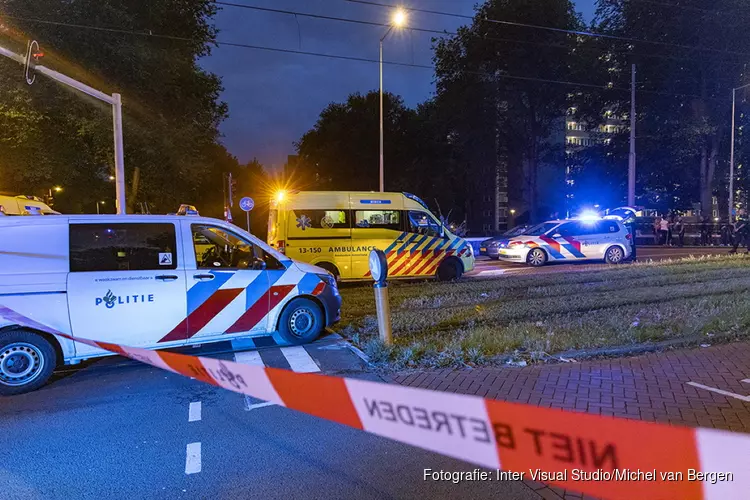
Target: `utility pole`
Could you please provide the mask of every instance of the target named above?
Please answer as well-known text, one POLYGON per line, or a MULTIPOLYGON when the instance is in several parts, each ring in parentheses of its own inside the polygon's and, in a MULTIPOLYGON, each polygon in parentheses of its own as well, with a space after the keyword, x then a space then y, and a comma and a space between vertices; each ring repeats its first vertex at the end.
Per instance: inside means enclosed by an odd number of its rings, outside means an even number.
POLYGON ((126 199, 122 123, 122 112, 121 95, 117 93, 108 95, 72 78, 43 66, 32 64, 33 50, 40 50, 36 40, 29 43, 28 52, 26 58, 0 46, 0 54, 26 66, 26 81, 31 85, 34 81, 36 72, 42 74, 56 81, 109 104, 112 108, 114 132, 114 153, 117 215, 126 215, 126 199))
POLYGON ((635 143, 636 135, 636 65, 632 63, 631 90, 630 133, 630 149, 629 156, 628 179, 628 206, 635 207, 636 164, 636 147, 635 143))

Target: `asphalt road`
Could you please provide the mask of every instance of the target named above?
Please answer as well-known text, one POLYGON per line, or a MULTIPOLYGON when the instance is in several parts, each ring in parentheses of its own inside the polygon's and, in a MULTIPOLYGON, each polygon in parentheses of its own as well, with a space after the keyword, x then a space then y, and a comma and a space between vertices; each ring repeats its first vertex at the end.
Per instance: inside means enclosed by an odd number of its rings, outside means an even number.
MULTIPOLYGON (((539 268, 535 268, 524 264, 492 260, 486 257, 477 257, 475 268, 467 277, 487 278, 494 276, 501 276, 507 274, 532 274, 556 272, 573 272, 608 267, 604 263, 596 262, 551 263, 539 268)), ((668 247, 642 246, 637 248, 637 256, 639 261, 659 261, 683 258, 691 256, 716 255, 723 255, 729 252, 729 247, 668 247)))
MULTIPOLYGON (((424 480, 424 470, 469 471, 473 466, 276 406, 268 406, 224 390, 120 358, 108 358, 57 374, 52 383, 33 393, 0 400, 0 499, 200 498, 430 498, 487 498, 532 499, 540 497, 524 483, 495 481, 457 484, 424 480)), ((215 356, 299 371, 319 371, 378 380, 377 376, 364 370, 362 361, 335 335, 293 352, 277 347, 215 356)))

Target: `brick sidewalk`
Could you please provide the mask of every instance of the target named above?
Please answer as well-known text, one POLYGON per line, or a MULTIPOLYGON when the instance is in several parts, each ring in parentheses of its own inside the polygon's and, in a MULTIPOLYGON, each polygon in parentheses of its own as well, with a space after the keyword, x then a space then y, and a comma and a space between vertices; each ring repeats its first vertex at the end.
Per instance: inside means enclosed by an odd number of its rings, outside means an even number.
MULTIPOLYGON (((449 369, 403 373, 390 377, 394 382, 404 385, 473 395, 540 406, 612 416, 750 433, 750 402, 686 384, 692 382, 744 396, 750 395, 750 383, 742 381, 750 378, 750 343, 736 343, 727 345, 656 353, 632 357, 537 366, 465 369, 449 369)), ((580 494, 527 481, 543 498, 581 498, 580 494)))

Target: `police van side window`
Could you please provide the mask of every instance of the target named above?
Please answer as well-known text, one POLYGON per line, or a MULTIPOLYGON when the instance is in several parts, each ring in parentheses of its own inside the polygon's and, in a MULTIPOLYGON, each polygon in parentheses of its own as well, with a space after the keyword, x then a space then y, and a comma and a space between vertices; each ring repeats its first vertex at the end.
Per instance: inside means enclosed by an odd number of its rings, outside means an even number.
POLYGON ((117 224, 71 224, 69 229, 70 259, 70 272, 170 270, 177 268, 177 260, 175 226, 169 223, 119 223, 117 224))
POLYGON ((354 226, 358 228, 389 229, 401 231, 400 216, 400 212, 393 210, 356 210, 354 213, 354 226))
POLYGON ((286 269, 279 261, 259 247, 222 228, 207 225, 193 224, 191 227, 197 267, 201 269, 232 269, 271 270, 286 269))

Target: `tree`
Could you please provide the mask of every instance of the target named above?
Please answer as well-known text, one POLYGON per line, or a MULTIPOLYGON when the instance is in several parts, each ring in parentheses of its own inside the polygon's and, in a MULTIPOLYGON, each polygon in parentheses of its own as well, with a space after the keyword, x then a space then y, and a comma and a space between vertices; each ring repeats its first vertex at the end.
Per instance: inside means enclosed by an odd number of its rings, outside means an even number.
MULTIPOLYGON (((374 91, 365 95, 351 94, 344 103, 332 103, 323 110, 315 126, 303 135, 296 145, 299 156, 299 165, 294 174, 293 182, 297 188, 328 190, 379 190, 379 94, 374 91)), ((432 205, 460 219, 463 215, 463 194, 461 173, 457 169, 453 156, 454 149, 447 139, 448 131, 439 117, 440 109, 431 101, 422 104, 415 110, 407 108, 400 97, 384 93, 384 150, 385 184, 388 191, 412 191, 432 205)))
POLYGON ((708 3, 696 0, 676 3, 624 0, 599 0, 598 25, 602 32, 629 40, 610 39, 609 44, 613 57, 612 64, 622 77, 619 83, 629 85, 629 65, 634 62, 638 68, 638 87, 639 187, 651 195, 651 203, 659 193, 671 199, 673 190, 677 192, 669 204, 685 206, 690 201, 699 201, 705 214, 710 214, 713 195, 722 191, 718 178, 725 184, 726 161, 728 157, 731 89, 741 83, 750 57, 750 33, 746 28, 750 18, 750 5, 741 0, 718 0, 708 3), (655 43, 636 42, 635 38, 655 43))
POLYGON ((468 167, 469 191, 479 184, 496 181, 498 190, 510 192, 513 205, 527 207, 536 219, 539 214, 539 178, 542 165, 563 165, 561 144, 556 135, 575 90, 554 81, 569 81, 574 74, 573 51, 578 43, 576 37, 562 33, 489 22, 485 19, 499 19, 514 22, 572 30, 578 29, 582 24, 569 0, 540 0, 531 5, 523 0, 489 0, 479 7, 471 25, 459 29, 456 36, 438 41, 435 46, 435 61, 437 77, 437 102, 452 116, 453 136, 463 152, 463 159, 468 167), (510 185, 503 185, 506 176, 510 185))
MULTIPOLYGON (((226 159, 226 152, 218 144, 218 125, 227 115, 226 105, 218 100, 221 87, 219 78, 202 70, 197 63, 198 58, 208 55, 217 33, 210 21, 216 10, 212 0, 156 0, 149 2, 131 2, 124 0, 0 0, 0 12, 13 17, 13 28, 0 32, 0 36, 18 52, 23 52, 26 38, 38 39, 45 53, 44 64, 108 93, 118 92, 123 95, 125 160, 129 183, 136 166, 140 168, 140 185, 135 202, 146 201, 161 212, 174 210, 179 203, 200 199, 206 192, 201 184, 211 178, 205 173, 226 159), (182 39, 154 38, 137 34, 85 29, 71 25, 93 25, 143 33, 153 32, 182 39), (46 24, 33 21, 40 18, 54 20, 56 24, 46 24)), ((0 118, 4 125, 0 131, 0 188, 28 194, 43 192, 52 184, 62 184, 66 188, 58 203, 67 203, 67 211, 92 211, 95 202, 105 197, 112 200, 114 188, 108 178, 113 172, 111 115, 107 107, 40 77, 32 88, 22 82, 20 66, 4 59, 0 64, 0 118)))

